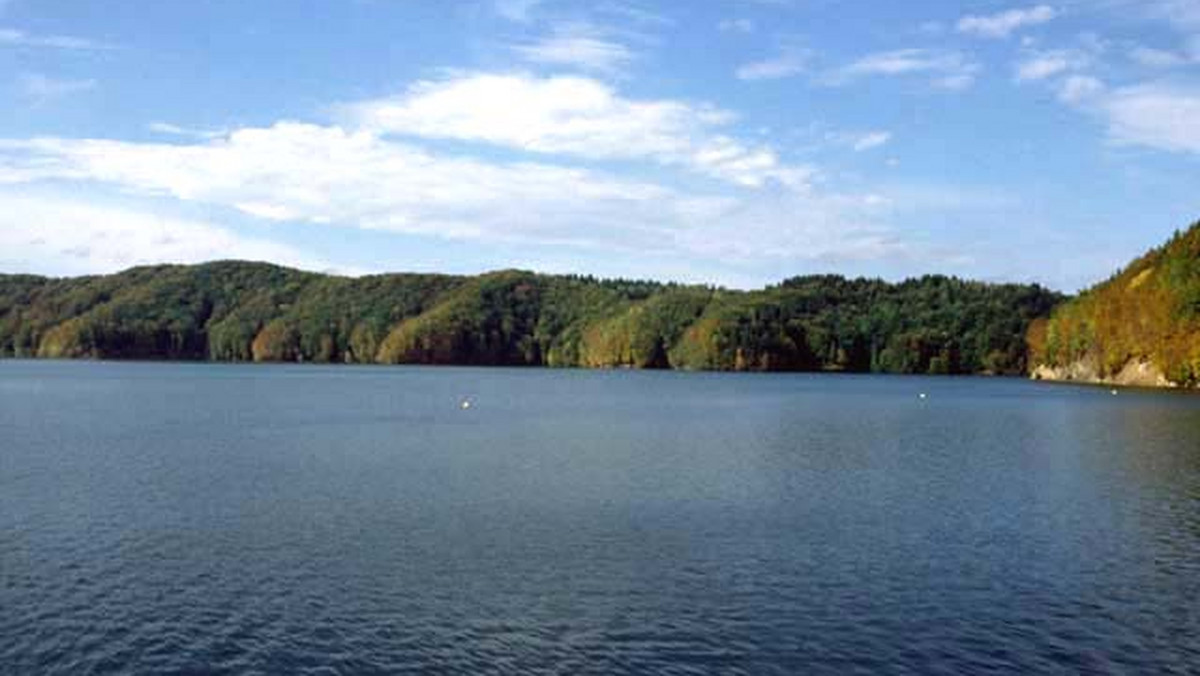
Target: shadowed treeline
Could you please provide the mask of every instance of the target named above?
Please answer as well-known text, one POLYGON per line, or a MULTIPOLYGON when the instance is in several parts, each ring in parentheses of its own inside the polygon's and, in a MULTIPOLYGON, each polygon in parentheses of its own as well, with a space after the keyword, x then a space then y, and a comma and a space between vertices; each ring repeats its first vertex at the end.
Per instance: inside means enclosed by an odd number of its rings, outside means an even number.
POLYGON ((660 368, 781 371, 829 370, 900 373, 1023 373, 1027 366, 1025 336, 1033 319, 1047 314, 1063 297, 1037 286, 986 284, 932 276, 895 284, 830 276, 798 277, 759 291, 731 291, 718 288, 504 271, 472 277, 406 274, 345 278, 298 271, 259 263, 220 262, 201 265, 142 267, 107 276, 54 279, 29 276, 0 276, 0 355, 18 357, 503 365, 660 368))

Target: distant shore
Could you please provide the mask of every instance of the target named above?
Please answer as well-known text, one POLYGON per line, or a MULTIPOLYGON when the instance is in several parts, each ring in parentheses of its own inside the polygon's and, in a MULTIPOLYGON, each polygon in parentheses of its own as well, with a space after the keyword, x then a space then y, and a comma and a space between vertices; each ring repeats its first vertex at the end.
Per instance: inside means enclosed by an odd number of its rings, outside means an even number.
POLYGON ((898 282, 824 275, 794 277, 755 291, 507 270, 474 276, 396 274, 344 279, 254 262, 226 261, 188 266, 169 265, 135 268, 114 275, 61 279, 0 274, 0 356, 173 360, 183 361, 528 366, 766 372, 838 372, 955 375, 996 373, 1025 375, 1027 362, 1026 334, 1034 318, 1047 316, 1066 297, 1034 284, 992 284, 934 275, 898 282))

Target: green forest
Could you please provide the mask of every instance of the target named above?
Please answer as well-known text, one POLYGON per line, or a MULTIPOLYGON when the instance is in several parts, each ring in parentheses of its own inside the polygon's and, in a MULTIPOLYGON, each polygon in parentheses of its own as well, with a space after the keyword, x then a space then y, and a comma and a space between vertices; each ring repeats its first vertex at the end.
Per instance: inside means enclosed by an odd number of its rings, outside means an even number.
POLYGON ((396 274, 350 278, 310 273, 260 263, 218 262, 200 265, 139 267, 114 275, 58 279, 30 276, 0 276, 0 356, 30 358, 146 359, 375 364, 433 364, 760 371, 833 371, 920 374, 1021 374, 1027 369, 1026 331, 1064 298, 1058 294, 1032 285, 992 285, 932 275, 899 283, 831 276, 797 277, 758 291, 504 271, 469 277, 427 274, 396 274))
POLYGON ((1193 387, 1200 384, 1200 222, 1184 232, 1179 232, 1166 244, 1149 252, 1103 283, 1082 293, 1079 297, 1057 308, 1049 319, 1036 322, 1030 327, 1029 342, 1034 364, 1055 367, 1084 363, 1101 378, 1110 378, 1132 363, 1146 360, 1174 384, 1193 387))

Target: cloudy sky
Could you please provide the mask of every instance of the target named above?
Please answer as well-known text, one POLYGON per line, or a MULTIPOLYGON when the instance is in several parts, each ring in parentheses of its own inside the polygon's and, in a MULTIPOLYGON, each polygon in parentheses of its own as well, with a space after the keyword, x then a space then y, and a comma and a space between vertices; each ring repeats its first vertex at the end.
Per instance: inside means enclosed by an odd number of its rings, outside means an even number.
POLYGON ((240 258, 353 274, 384 271, 478 272, 506 267, 757 286, 798 273, 829 272, 895 278, 934 271, 993 280, 1036 280, 1067 291, 1088 285, 1200 215, 1200 0, 912 1, 841 0, 147 0, 0 0, 0 271, 65 275, 115 271, 135 264, 240 258))

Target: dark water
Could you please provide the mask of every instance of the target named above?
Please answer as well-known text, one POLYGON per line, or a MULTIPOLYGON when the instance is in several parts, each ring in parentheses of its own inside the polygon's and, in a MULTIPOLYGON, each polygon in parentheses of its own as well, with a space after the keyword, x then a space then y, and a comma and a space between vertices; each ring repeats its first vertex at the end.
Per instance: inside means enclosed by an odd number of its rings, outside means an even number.
POLYGON ((1123 393, 1005 381, 445 369, 402 369, 0 362, 0 672, 7 674, 347 674, 412 673, 511 674, 1200 673, 1200 397, 1161 393, 1123 393))

